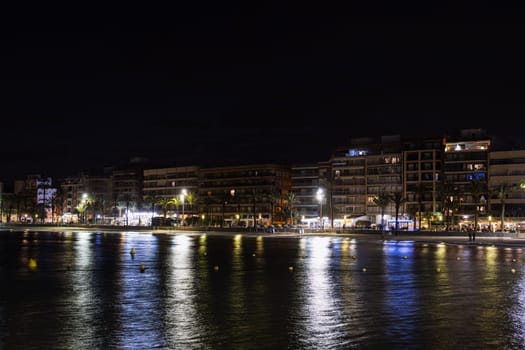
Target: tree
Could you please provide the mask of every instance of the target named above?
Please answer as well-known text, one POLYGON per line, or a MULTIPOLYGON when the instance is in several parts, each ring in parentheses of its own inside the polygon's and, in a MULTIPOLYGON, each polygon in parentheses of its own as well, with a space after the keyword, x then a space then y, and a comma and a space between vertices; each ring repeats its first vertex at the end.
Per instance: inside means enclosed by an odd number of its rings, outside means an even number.
POLYGON ((160 203, 159 202, 161 197, 157 195, 145 195, 143 199, 143 200, 145 204, 149 204, 151 209, 151 226, 153 226, 153 219, 156 205, 160 203))
POLYGON ((2 197, 2 213, 5 213, 6 218, 6 222, 9 223, 11 222, 11 216, 17 212, 15 210, 17 197, 15 194, 9 193, 4 193, 2 197))
POLYGON ((265 193, 260 189, 256 188, 252 188, 251 193, 252 204, 253 214, 253 227, 256 231, 257 226, 256 223, 256 209, 257 203, 260 203, 263 199, 265 197, 265 193))
POLYGON ((395 208, 395 229, 394 234, 397 235, 399 227, 398 220, 399 210, 401 206, 406 200, 402 197, 402 193, 400 192, 396 192, 391 195, 391 199, 394 204, 395 208))
POLYGON ((441 203, 441 210, 443 211, 446 225, 448 230, 448 225, 450 224, 449 220, 454 211, 459 207, 459 201, 454 199, 457 195, 457 187, 453 184, 449 182, 444 182, 438 185, 437 194, 439 199, 441 203))
POLYGON ((188 204, 190 211, 193 211, 193 207, 197 202, 197 198, 196 194, 192 192, 188 192, 185 196, 185 199, 188 204))
POLYGON ((478 227, 478 223, 479 207, 480 201, 482 194, 486 193, 487 189, 486 183, 472 179, 469 183, 467 190, 472 196, 472 200, 474 204, 474 231, 477 231, 478 227))
POLYGON ((83 201, 79 202, 75 208, 75 209, 79 216, 79 217, 83 219, 81 220, 84 225, 85 223, 85 213, 87 209, 87 205, 86 201, 82 200, 83 201))
POLYGON ((126 211, 126 221, 125 225, 128 226, 129 224, 129 213, 130 207, 132 207, 134 203, 134 199, 135 199, 133 195, 129 193, 124 193, 119 196, 119 201, 124 204, 126 211))
POLYGON ((286 198, 288 203, 289 209, 290 221, 290 225, 292 225, 294 224, 293 217, 293 213, 294 205, 301 202, 300 201, 294 192, 290 191, 288 193, 286 198))
POLYGON ((281 203, 281 197, 280 192, 278 192, 274 191, 274 192, 268 194, 267 198, 269 202, 270 206, 270 214, 271 216, 270 221, 273 226, 274 223, 274 219, 275 213, 276 203, 281 203))
POLYGON ((384 230, 384 213, 387 206, 388 206, 391 201, 391 197, 384 193, 382 192, 375 196, 373 200, 374 204, 378 206, 381 210, 381 230, 384 230))
POLYGON ((156 202, 156 204, 160 205, 161 209, 163 213, 163 217, 165 218, 167 217, 167 213, 170 207, 175 204, 177 203, 177 198, 163 197, 159 197, 156 202))
POLYGON ((418 226, 420 231, 421 229, 422 218, 423 212, 423 204, 422 206, 424 194, 426 193, 427 189, 422 183, 418 183, 415 188, 416 200, 417 200, 418 208, 418 226))
POLYGON ((509 193, 518 189, 522 188, 522 184, 511 184, 501 183, 495 190, 494 188, 492 192, 500 202, 501 206, 500 213, 500 228, 502 232, 504 228, 505 216, 505 208, 506 200, 508 197, 509 193))

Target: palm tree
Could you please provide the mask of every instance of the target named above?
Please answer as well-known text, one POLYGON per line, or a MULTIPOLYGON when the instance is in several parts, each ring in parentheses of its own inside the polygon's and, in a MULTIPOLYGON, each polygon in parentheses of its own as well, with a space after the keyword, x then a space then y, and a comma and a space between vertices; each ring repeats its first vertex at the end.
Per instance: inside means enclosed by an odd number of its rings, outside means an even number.
POLYGON ((475 205, 474 210, 474 232, 477 231, 478 227, 478 217, 479 213, 478 204, 480 203, 480 199, 482 195, 482 194, 486 193, 487 189, 485 184, 487 183, 472 179, 469 183, 468 188, 467 186, 467 191, 471 194, 474 205, 475 205))
POLYGON ((86 198, 79 202, 75 208, 81 219, 82 217, 82 224, 85 224, 86 219, 86 215, 88 206, 88 200, 87 196, 86 198))
POLYGON ((185 197, 185 201, 187 202, 190 209, 190 212, 193 212, 193 207, 196 203, 197 202, 197 198, 196 194, 192 192, 188 192, 185 197))
POLYGON ((132 205, 133 207, 134 197, 132 194, 128 193, 122 193, 119 197, 120 202, 124 204, 126 211, 126 226, 129 226, 129 210, 132 205))
POLYGON ((454 201, 454 199, 457 195, 457 188, 452 183, 448 182, 444 182, 439 184, 438 191, 437 195, 440 200, 441 204, 441 209, 444 214, 444 220, 447 227, 448 228, 451 215, 458 206, 459 202, 458 200, 454 201))
POLYGON ((398 219, 399 211, 399 210, 401 206, 406 200, 402 197, 402 193, 400 192, 396 192, 391 195, 391 199, 394 203, 395 209, 395 229, 394 234, 397 235, 399 227, 398 219))
POLYGON ((270 206, 270 213, 271 217, 270 218, 270 222, 273 226, 274 223, 274 220, 276 204, 281 202, 281 197, 280 192, 279 192, 273 191, 275 192, 269 193, 267 198, 269 202, 270 206))
POLYGON ((293 213, 294 205, 301 202, 300 201, 294 192, 290 191, 288 193, 286 198, 288 203, 289 209, 290 221, 290 225, 294 226, 292 225, 294 224, 293 217, 293 213))
POLYGON ((380 225, 382 232, 384 229, 384 213, 386 208, 389 204, 391 201, 391 197, 384 193, 382 192, 375 196, 373 200, 374 204, 378 206, 381 210, 381 227, 380 225))
POLYGON ((5 214, 7 224, 11 222, 11 216, 15 210, 14 211, 16 203, 15 200, 15 195, 11 193, 4 193, 2 196, 2 200, 1 204, 2 208, 2 212, 1 216, 5 214))
POLYGON ((178 199, 177 197, 172 198, 168 197, 160 197, 159 199, 158 197, 156 204, 160 205, 161 209, 163 213, 163 217, 165 218, 167 217, 167 213, 169 209, 172 205, 176 204, 178 199))
POLYGON ((153 226, 154 221, 153 219, 155 210, 155 206, 160 203, 159 202, 161 197, 157 195, 145 195, 143 200, 145 203, 146 204, 150 204, 151 206, 151 226, 153 226))
POLYGON ((262 190, 257 188, 253 188, 251 191, 253 215, 253 227, 255 231, 257 227, 256 222, 256 205, 261 202, 265 196, 265 194, 262 190))
POLYGON ((502 232, 504 228, 505 214, 505 206, 506 200, 508 197, 509 193, 517 189, 518 189, 522 188, 522 184, 508 184, 502 183, 495 189, 492 192, 500 202, 501 203, 500 218, 500 225, 502 232))
POLYGON ((51 207, 52 219, 52 223, 58 222, 63 213, 63 208, 62 204, 64 200, 64 192, 62 186, 58 185, 55 189, 51 198, 51 207))
POLYGON ((427 189, 422 183, 418 183, 415 188, 416 200, 417 200, 419 217, 418 218, 418 224, 419 230, 421 230, 421 226, 423 211, 423 204, 422 206, 424 194, 426 193, 427 189))

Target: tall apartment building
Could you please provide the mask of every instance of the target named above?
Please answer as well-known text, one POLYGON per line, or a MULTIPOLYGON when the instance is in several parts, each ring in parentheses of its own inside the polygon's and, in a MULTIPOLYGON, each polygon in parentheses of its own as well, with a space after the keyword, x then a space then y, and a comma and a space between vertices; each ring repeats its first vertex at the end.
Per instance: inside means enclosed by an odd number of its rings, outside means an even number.
POLYGON ((193 203, 193 196, 197 194, 200 186, 200 166, 180 166, 178 167, 172 167, 144 169, 143 192, 145 201, 162 202, 162 198, 166 200, 174 199, 177 202, 181 202, 177 205, 173 205, 169 208, 161 209, 166 211, 171 210, 170 213, 166 212, 166 215, 175 213, 182 215, 182 210, 183 200, 188 203, 184 203, 185 217, 198 215, 197 209, 198 203, 193 203))
MULTIPOLYGON (((491 140, 483 129, 462 129, 453 134, 437 137, 402 138, 398 135, 351 139, 348 146, 340 147, 335 150, 328 162, 292 165, 293 181, 292 188, 302 199, 299 207, 304 218, 314 218, 327 215, 336 227, 344 225, 353 226, 364 221, 371 226, 380 224, 381 210, 374 200, 382 194, 400 194, 403 200, 399 209, 398 217, 406 222, 409 228, 429 228, 439 225, 459 227, 468 227, 474 224, 474 218, 478 219, 478 230, 488 217, 501 209, 492 193, 498 184, 525 183, 525 157, 518 151, 502 153, 490 152, 491 140), (318 188, 326 189, 326 198, 321 204, 316 196, 318 188), (474 193, 473 182, 486 189, 480 193, 474 193), (488 168, 493 166, 494 177, 489 184, 488 168), (446 187, 453 192, 446 194, 446 187), (489 155, 493 160, 489 165, 489 155)), ((513 187, 512 198, 508 201, 510 213, 518 215, 524 208, 521 198, 524 194, 523 188, 513 187)), ((395 216, 395 204, 391 201, 384 211, 386 223, 395 216)))
POLYGON ((235 225, 251 227, 255 225, 269 225, 277 222, 285 223, 287 215, 286 210, 287 206, 286 197, 291 188, 291 171, 289 167, 276 164, 257 164, 253 165, 228 166, 200 168, 200 185, 198 194, 199 202, 199 207, 204 214, 206 223, 221 225, 225 222, 229 225, 235 225))
POLYGON ((506 151, 493 151, 489 153, 489 166, 488 183, 490 199, 489 200, 489 212, 493 215, 489 222, 492 230, 513 229, 515 224, 511 223, 508 219, 510 217, 520 217, 525 218, 525 190, 522 184, 525 184, 525 150, 510 150, 506 151))
POLYGON ((144 169, 143 191, 144 196, 157 197, 174 198, 180 195, 185 189, 188 192, 197 192, 199 185, 199 178, 200 166, 180 166, 178 167, 156 168, 148 169, 144 169))
POLYGON ((113 202, 118 203, 124 203, 127 208, 131 207, 135 209, 138 209, 142 207, 143 195, 142 191, 143 181, 143 169, 140 165, 128 166, 118 167, 112 170, 111 180, 112 198, 113 202))
MULTIPOLYGON (((398 135, 349 139, 349 144, 336 148, 328 160, 290 166, 274 164, 262 164, 203 168, 198 166, 165 167, 144 169, 143 165, 135 164, 109 169, 103 174, 71 176, 55 183, 63 184, 57 198, 61 200, 61 215, 79 218, 78 205, 82 203, 84 193, 97 200, 85 217, 93 223, 109 223, 109 219, 119 217, 122 221, 122 211, 149 211, 152 203, 140 203, 146 198, 161 197, 175 200, 185 191, 187 201, 170 208, 169 216, 185 210, 185 216, 204 223, 219 226, 224 224, 245 226, 296 223, 340 227, 376 227, 384 218, 389 226, 397 212, 393 201, 383 209, 375 201, 383 195, 399 194, 404 200, 399 207, 398 217, 410 223, 408 228, 427 228, 445 225, 457 228, 472 227, 476 220, 480 229, 498 230, 525 220, 525 149, 495 148, 495 142, 481 129, 463 129, 456 132, 438 137, 403 138, 398 135), (481 192, 474 188, 474 184, 480 184, 481 192)), ((15 181, 13 194, 2 199, 3 207, 9 207, 9 217, 21 221, 37 218, 38 174, 25 179, 15 181)), ((152 217, 151 213, 142 212, 138 222, 146 225, 152 217)))
POLYGON ((406 212, 417 218, 415 228, 429 228, 433 224, 441 224, 442 220, 438 195, 438 189, 443 177, 442 169, 443 141, 443 137, 429 137, 425 138, 411 138, 403 140, 403 163, 404 167, 403 174, 403 196, 405 199, 406 212))
POLYGON ((116 210, 118 204, 112 195, 111 179, 109 175, 99 174, 88 175, 83 173, 76 176, 72 176, 65 178, 60 181, 61 221, 65 223, 72 223, 81 222, 95 224, 112 224, 117 215, 116 210))
POLYGON ((389 205, 383 210, 377 206, 374 200, 379 194, 390 194, 397 193, 401 195, 403 187, 402 176, 402 150, 401 139, 399 135, 351 139, 348 146, 339 148, 334 151, 329 161, 329 167, 321 178, 328 178, 328 197, 331 226, 360 226, 369 227, 379 223, 381 215, 392 216, 395 210, 393 205, 389 205))
POLYGON ((303 222, 314 222, 319 220, 320 210, 319 206, 322 205, 316 197, 318 191, 320 187, 320 168, 323 166, 319 163, 304 163, 302 164, 294 164, 291 168, 291 190, 295 195, 297 201, 294 206, 297 211, 298 218, 303 222))
POLYGON ((443 185, 449 187, 452 193, 444 194, 451 199, 446 199, 443 204, 444 216, 449 218, 447 225, 453 227, 474 225, 477 217, 486 216, 489 197, 487 188, 488 182, 489 149, 492 141, 483 129, 463 129, 452 135, 446 135, 444 141, 443 174, 443 185), (473 181, 478 184, 480 189, 485 189, 480 193, 476 193, 472 187, 473 181))
MULTIPOLYGON (((403 183, 402 150, 401 139, 398 134, 393 136, 384 136, 380 138, 379 143, 368 145, 368 153, 366 157, 366 202, 367 206, 366 211, 366 215, 370 216, 372 222, 380 222, 381 210, 377 205, 373 199, 380 194, 388 194, 402 196, 403 192, 403 183)), ((391 216, 395 214, 395 207, 392 202, 386 209, 386 214, 391 216)), ((400 209, 401 215, 405 212, 404 205, 400 209)))
POLYGON ((351 139, 350 146, 340 147, 333 152, 329 162, 330 168, 330 177, 332 180, 331 193, 327 194, 333 196, 332 202, 334 209, 329 211, 334 213, 334 218, 339 221, 342 219, 345 224, 350 224, 353 219, 366 215, 367 200, 366 163, 366 158, 369 151, 367 145, 375 141, 370 138, 351 139))

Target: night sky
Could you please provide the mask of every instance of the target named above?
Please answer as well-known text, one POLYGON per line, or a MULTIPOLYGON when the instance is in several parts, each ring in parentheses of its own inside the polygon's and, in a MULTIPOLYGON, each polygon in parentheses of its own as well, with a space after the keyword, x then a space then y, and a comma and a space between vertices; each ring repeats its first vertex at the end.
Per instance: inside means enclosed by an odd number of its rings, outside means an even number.
POLYGON ((140 157, 169 165, 218 165, 267 162, 289 163, 327 160, 334 147, 345 145, 351 137, 400 134, 438 136, 458 128, 483 128, 498 136, 523 142, 525 101, 524 9, 490 6, 486 2, 455 3, 449 8, 428 3, 368 2, 345 3, 344 7, 329 7, 323 3, 251 2, 232 3, 216 2, 173 2, 172 7, 127 4, 121 7, 58 7, 4 8, 1 15, 0 58, 1 67, 0 182, 36 173, 51 176, 74 175, 79 171, 123 163, 140 157))

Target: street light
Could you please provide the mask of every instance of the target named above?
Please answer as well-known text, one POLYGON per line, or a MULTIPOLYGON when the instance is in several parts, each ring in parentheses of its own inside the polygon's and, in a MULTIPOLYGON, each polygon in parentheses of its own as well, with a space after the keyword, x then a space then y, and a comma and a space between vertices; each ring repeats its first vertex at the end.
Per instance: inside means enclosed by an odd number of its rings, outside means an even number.
POLYGON ((82 202, 81 200, 82 205, 83 213, 82 223, 85 224, 86 222, 86 217, 87 205, 88 195, 87 193, 83 193, 82 196, 82 202))
MULTIPOLYGON (((235 191, 236 193, 235 189, 231 189, 230 191, 231 201, 234 202, 235 202, 235 191)), ((238 213, 236 216, 237 221, 238 223, 238 213)), ((233 225, 233 222, 232 223, 233 225)))
POLYGON ((184 207, 185 201, 185 197, 187 193, 186 189, 183 189, 181 190, 180 199, 182 203, 182 218, 181 225, 184 225, 184 219, 185 215, 184 213, 185 205, 184 207))
POLYGON ((319 204, 319 209, 320 225, 323 226, 322 223, 323 223, 322 218, 322 205, 324 197, 324 192, 322 188, 318 188, 316 195, 316 199, 318 200, 319 204))

